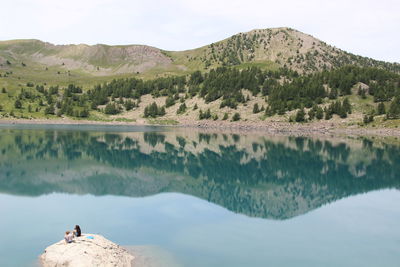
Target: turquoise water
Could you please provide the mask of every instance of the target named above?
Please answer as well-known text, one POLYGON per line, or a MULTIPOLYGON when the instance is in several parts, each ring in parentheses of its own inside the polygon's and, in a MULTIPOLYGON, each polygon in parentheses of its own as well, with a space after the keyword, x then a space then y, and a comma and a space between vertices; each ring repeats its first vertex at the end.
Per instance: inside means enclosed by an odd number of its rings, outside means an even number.
POLYGON ((174 129, 150 127, 16 126, 0 126, 0 227, 3 231, 0 240, 0 266, 31 266, 47 246, 61 239, 64 231, 79 223, 84 232, 98 233, 121 245, 157 248, 169 257, 168 265, 175 266, 397 266, 400 261, 400 231, 397 226, 400 219, 400 142, 396 139, 346 138, 270 136, 255 133, 239 134, 199 132, 192 129, 174 129))

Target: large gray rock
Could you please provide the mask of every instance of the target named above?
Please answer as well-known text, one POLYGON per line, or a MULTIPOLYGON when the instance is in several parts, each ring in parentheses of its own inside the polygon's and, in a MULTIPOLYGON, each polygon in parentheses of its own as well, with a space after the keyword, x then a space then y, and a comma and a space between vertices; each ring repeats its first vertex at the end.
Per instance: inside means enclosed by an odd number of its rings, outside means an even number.
POLYGON ((73 243, 68 244, 63 240, 60 241, 46 248, 44 253, 40 257, 41 264, 45 267, 66 266, 72 267, 101 266, 112 266, 131 267, 134 257, 122 247, 108 240, 101 235, 85 234, 78 238, 75 238, 73 243), (93 239, 86 238, 91 235, 93 239))

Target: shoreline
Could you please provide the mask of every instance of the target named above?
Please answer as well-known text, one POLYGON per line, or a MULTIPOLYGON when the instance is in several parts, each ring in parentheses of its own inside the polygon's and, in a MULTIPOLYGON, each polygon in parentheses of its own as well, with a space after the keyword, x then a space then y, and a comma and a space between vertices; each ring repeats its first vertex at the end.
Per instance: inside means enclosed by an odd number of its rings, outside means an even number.
POLYGON ((244 122, 212 121, 188 121, 180 122, 176 125, 166 124, 158 124, 146 123, 145 121, 137 122, 111 121, 76 120, 65 118, 63 119, 0 119, 0 125, 61 125, 66 125, 109 126, 138 126, 153 127, 190 128, 208 131, 208 130, 236 132, 260 132, 268 134, 283 134, 306 135, 311 135, 315 134, 320 135, 340 135, 344 134, 357 136, 364 135, 400 137, 400 128, 364 128, 356 125, 348 126, 341 124, 329 122, 296 123, 282 122, 264 122, 260 123, 244 122))

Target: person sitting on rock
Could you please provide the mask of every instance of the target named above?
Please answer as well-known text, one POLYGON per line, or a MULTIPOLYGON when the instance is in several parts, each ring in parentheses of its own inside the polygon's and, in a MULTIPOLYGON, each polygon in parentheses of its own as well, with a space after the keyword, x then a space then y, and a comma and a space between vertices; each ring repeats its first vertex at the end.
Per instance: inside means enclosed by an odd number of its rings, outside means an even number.
POLYGON ((76 237, 80 237, 81 235, 81 230, 79 225, 75 225, 74 231, 73 231, 76 237))
POLYGON ((66 231, 64 238, 67 244, 68 243, 72 243, 74 238, 74 236, 73 232, 69 231, 66 231))

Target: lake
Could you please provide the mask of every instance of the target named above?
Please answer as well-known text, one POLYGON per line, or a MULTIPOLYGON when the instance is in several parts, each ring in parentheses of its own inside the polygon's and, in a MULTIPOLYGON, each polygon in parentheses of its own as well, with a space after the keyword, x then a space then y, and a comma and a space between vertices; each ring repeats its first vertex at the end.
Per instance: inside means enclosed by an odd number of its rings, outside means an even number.
POLYGON ((62 239, 65 231, 79 223, 83 232, 99 234, 148 258, 155 266, 400 266, 400 141, 394 138, 348 137, 316 137, 270 136, 259 133, 221 133, 188 129, 154 127, 100 126, 55 126, 1 125, 0 130, 0 227, 2 231, 0 239, 0 266, 32 266, 46 247, 62 239))

